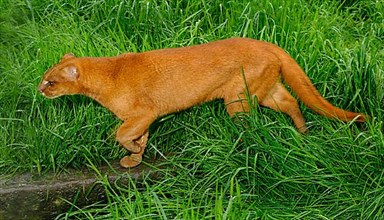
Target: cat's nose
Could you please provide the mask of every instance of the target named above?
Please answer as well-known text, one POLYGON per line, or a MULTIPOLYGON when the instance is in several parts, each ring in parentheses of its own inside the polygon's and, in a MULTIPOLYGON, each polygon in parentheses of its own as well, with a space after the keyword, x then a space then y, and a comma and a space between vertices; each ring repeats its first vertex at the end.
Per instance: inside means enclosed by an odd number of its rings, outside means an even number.
POLYGON ((44 87, 41 85, 38 86, 38 91, 43 94, 44 90, 44 87))

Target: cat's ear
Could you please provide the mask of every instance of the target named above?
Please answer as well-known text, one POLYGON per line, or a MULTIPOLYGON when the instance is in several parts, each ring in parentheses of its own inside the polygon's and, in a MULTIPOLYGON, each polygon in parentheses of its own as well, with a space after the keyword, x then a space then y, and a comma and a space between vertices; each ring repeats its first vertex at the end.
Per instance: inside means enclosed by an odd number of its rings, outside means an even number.
POLYGON ((77 80, 79 76, 79 72, 77 67, 75 65, 71 65, 64 68, 64 70, 66 79, 70 81, 75 81, 77 80))
POLYGON ((62 57, 60 61, 63 61, 71 58, 75 58, 75 55, 72 53, 68 53, 66 54, 62 57))

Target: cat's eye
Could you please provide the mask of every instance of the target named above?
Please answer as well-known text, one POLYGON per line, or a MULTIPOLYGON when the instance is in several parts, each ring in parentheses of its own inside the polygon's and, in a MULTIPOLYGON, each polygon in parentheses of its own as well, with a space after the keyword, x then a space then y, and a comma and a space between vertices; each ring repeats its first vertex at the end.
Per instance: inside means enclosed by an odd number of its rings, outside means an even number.
POLYGON ((54 84, 54 82, 52 81, 48 81, 44 84, 49 87, 49 86, 53 86, 54 84))

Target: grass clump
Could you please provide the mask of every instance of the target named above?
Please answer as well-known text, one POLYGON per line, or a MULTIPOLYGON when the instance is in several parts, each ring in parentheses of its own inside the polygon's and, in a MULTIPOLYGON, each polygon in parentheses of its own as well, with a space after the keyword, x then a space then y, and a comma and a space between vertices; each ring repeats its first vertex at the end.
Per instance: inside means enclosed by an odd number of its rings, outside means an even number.
POLYGON ((125 153, 114 140, 114 133, 119 123, 112 114, 88 98, 77 96, 48 100, 40 96, 36 89, 43 73, 65 53, 72 52, 79 56, 111 56, 128 51, 138 52, 161 48, 187 46, 237 36, 250 37, 278 44, 291 54, 300 64, 322 94, 336 106, 358 112, 365 112, 372 117, 365 125, 328 120, 300 106, 311 130, 305 135, 298 134, 287 116, 268 109, 255 107, 250 114, 241 116, 242 121, 229 119, 222 102, 216 101, 159 119, 152 126, 146 158, 154 157, 162 160, 161 177, 156 179, 146 176, 139 182, 132 180, 125 185, 108 183, 101 173, 100 180, 107 192, 108 201, 77 209, 75 204, 69 211, 57 218, 102 219, 326 219, 379 219, 383 217, 384 190, 383 167, 384 149, 383 126, 384 99, 383 46, 384 6, 380 1, 361 0, 354 3, 334 1, 266 0, 249 2, 245 1, 71 1, 3 1, 0 5, 1 58, 0 99, 0 174, 7 175, 24 172, 43 175, 51 171, 59 174, 69 168, 80 168, 92 165, 96 167, 111 160, 117 160, 125 153))

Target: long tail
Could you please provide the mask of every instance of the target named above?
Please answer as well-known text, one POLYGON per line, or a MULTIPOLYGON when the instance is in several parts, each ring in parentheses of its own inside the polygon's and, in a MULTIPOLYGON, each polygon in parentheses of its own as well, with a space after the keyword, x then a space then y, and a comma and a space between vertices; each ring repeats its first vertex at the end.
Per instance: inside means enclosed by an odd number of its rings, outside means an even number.
POLYGON ((339 119, 343 121, 350 121, 354 119, 359 122, 365 122, 368 117, 364 114, 347 111, 336 107, 329 102, 324 98, 321 95, 313 85, 308 77, 294 59, 287 54, 281 50, 278 56, 282 62, 282 76, 284 80, 292 89, 302 102, 308 107, 319 114, 329 118, 335 118, 339 119))

